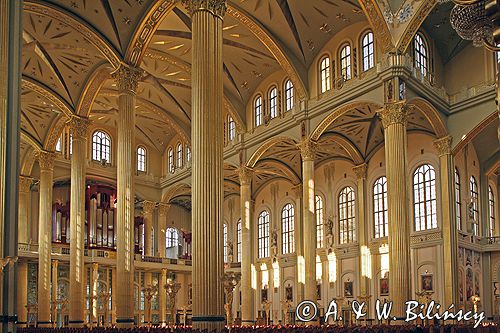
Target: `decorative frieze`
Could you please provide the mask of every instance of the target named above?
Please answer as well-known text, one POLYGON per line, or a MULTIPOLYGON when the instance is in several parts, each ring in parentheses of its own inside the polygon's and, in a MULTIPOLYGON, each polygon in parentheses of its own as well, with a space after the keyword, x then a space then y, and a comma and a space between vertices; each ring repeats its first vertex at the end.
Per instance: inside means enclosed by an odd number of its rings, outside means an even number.
POLYGON ((143 72, 141 69, 124 65, 121 65, 112 75, 114 80, 115 80, 117 87, 120 92, 127 92, 132 94, 136 94, 138 86, 138 83, 142 76, 143 72))
POLYGON ((182 4, 183 4, 192 16, 195 11, 209 11, 214 15, 218 16, 222 18, 225 14, 227 8, 225 0, 182 0, 182 4))
POLYGON ((407 125, 408 116, 410 108, 406 103, 406 101, 400 101, 398 102, 390 103, 386 103, 384 108, 383 108, 377 112, 382 122, 384 129, 391 125, 399 123, 405 126, 407 125))

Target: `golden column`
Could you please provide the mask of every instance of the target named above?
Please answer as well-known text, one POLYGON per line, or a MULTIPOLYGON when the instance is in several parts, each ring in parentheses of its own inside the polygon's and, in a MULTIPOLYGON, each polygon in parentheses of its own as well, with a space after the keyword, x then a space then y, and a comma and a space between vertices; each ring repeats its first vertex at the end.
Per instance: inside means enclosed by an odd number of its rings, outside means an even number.
POLYGON ((371 259, 371 255, 368 249, 368 235, 366 219, 366 204, 365 200, 366 196, 367 163, 356 165, 353 169, 357 179, 357 194, 358 212, 357 216, 358 234, 358 240, 360 248, 360 296, 364 297, 368 296, 369 281, 371 274, 371 267, 370 263, 371 259))
POLYGON ((192 165, 192 192, 193 258, 193 300, 193 325, 195 329, 221 330, 224 326, 224 313, 223 302, 224 292, 222 284, 223 268, 223 246, 222 242, 223 220, 223 102, 222 23, 226 8, 226 0, 183 0, 192 17, 192 146, 193 150, 192 165))
POLYGON ((153 245, 152 247, 153 241, 152 239, 153 235, 153 211, 157 203, 145 200, 142 203, 143 210, 144 228, 144 256, 153 256, 153 245))
POLYGON ((388 103, 378 112, 384 128, 387 186, 389 233, 389 286, 390 298, 393 302, 393 315, 398 318, 403 317, 405 303, 410 297, 410 262, 408 208, 407 177, 407 136, 406 129, 407 125, 408 109, 405 101, 388 103))
POLYGON ((70 219, 70 275, 69 298, 69 325, 77 327, 83 325, 84 321, 85 302, 84 295, 84 287, 86 282, 84 279, 84 249, 85 201, 86 153, 88 131, 90 123, 88 119, 76 116, 73 116, 69 122, 71 133, 72 146, 71 167, 70 219))
POLYGON ((166 257, 166 234, 165 234, 167 227, 167 215, 170 208, 170 204, 163 203, 159 203, 158 208, 158 216, 159 214, 158 223, 158 251, 159 255, 162 259, 166 257))
POLYGON ((161 270, 161 274, 159 286, 158 286, 160 314, 160 323, 162 324, 166 324, 167 322, 166 312, 167 300, 166 290, 165 287, 167 283, 167 270, 168 269, 164 268, 161 270))
POLYGON ((31 177, 23 176, 19 176, 19 197, 18 220, 18 242, 21 244, 26 244, 29 242, 31 226, 30 227, 29 217, 31 197, 31 190, 30 190, 33 179, 31 177))
POLYGON ((55 326, 57 323, 57 316, 58 286, 58 270, 59 260, 52 260, 52 273, 51 271, 52 279, 51 301, 52 317, 52 324, 55 326))
POLYGON ((51 323, 51 255, 52 231, 52 203, 53 181, 53 171, 55 154, 47 151, 39 151, 38 158, 40 169, 39 193, 40 197, 39 207, 38 246, 39 257, 38 268, 38 324, 43 327, 48 327, 51 323))
POLYGON ((252 288, 252 271, 251 266, 253 262, 253 250, 252 234, 253 230, 252 226, 253 216, 251 197, 251 185, 253 173, 253 170, 242 165, 238 170, 240 182, 240 206, 242 224, 241 235, 241 247, 242 251, 241 258, 241 284, 240 288, 241 292, 241 317, 243 325, 249 325, 253 324, 255 320, 254 309, 254 292, 252 288))
MULTIPOLYGON (((316 153, 316 143, 309 139, 304 139, 299 145, 302 162, 302 213, 303 218, 302 225, 303 237, 296 239, 297 243, 303 241, 303 265, 305 281, 304 282, 304 300, 317 301, 316 282, 316 252, 317 244, 315 214, 315 194, 314 171, 314 160, 316 153)), ((298 303, 303 300, 297 299, 298 303)), ((301 258, 298 255, 298 260, 301 258)), ((300 265, 300 261, 297 263, 300 265)))
POLYGON ((136 95, 139 80, 142 74, 142 70, 123 65, 113 74, 118 90, 118 105, 119 109, 118 126, 117 178, 117 287, 117 291, 113 290, 116 296, 116 322, 119 327, 131 327, 134 323, 134 296, 133 292, 134 288, 134 207, 135 193, 134 189, 135 161, 135 117, 136 95))
POLYGON ((17 323, 18 327, 22 327, 26 326, 28 318, 28 313, 27 309, 28 301, 27 297, 28 293, 28 286, 27 288, 28 280, 28 265, 27 261, 23 260, 19 260, 17 264, 18 273, 17 286, 17 310, 18 318, 17 323))
POLYGON ((454 304, 458 301, 458 279, 457 275, 458 269, 457 265, 458 239, 456 220, 456 213, 454 183, 455 185, 454 174, 454 166, 453 157, 451 153, 452 137, 448 136, 435 140, 434 144, 438 152, 440 160, 440 174, 442 214, 443 246, 444 267, 447 267, 444 271, 444 293, 445 307, 454 304))

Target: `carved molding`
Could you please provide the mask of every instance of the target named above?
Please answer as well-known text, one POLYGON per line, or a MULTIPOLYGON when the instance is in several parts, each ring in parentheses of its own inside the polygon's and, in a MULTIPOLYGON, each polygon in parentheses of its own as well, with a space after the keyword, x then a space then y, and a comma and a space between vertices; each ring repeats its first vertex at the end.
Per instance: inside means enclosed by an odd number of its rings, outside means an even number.
POLYGON ((118 91, 121 92, 133 94, 135 95, 137 93, 138 83, 142 76, 143 72, 141 69, 134 67, 123 65, 122 64, 112 75, 116 83, 118 91))
POLYGON ((159 203, 158 206, 158 212, 161 217, 165 217, 168 213, 172 205, 164 203, 159 203))
POLYGON ((31 186, 33 182, 33 178, 25 176, 20 175, 19 178, 19 191, 22 192, 26 193, 30 191, 31 186))
POLYGON ((392 36, 386 21, 376 1, 377 0, 358 0, 369 22, 373 29, 373 31, 378 43, 384 52, 388 52, 394 50, 394 44, 392 40, 392 36))
POLYGON ((144 200, 142 203, 143 215, 150 214, 152 214, 154 209, 156 206, 156 202, 148 201, 149 200, 144 200))
POLYGON ((419 28, 436 4, 438 0, 424 0, 419 8, 417 13, 413 17, 410 23, 405 30, 402 36, 399 40, 397 44, 397 49, 400 53, 404 53, 410 44, 419 28))
POLYGON ((451 154, 452 138, 453 140, 452 136, 445 136, 447 137, 440 138, 434 141, 434 145, 438 152, 439 157, 440 156, 447 155, 451 154))
POLYGON ((314 141, 310 139, 307 138, 303 140, 296 146, 300 149, 300 153, 303 160, 307 161, 311 161, 315 158, 317 150, 317 143, 314 141))
POLYGON ((355 174, 357 179, 366 179, 367 177, 368 164, 364 163, 354 167, 353 170, 355 174))
POLYGON ((408 118, 409 111, 409 107, 406 103, 406 101, 401 101, 397 102, 391 103, 386 103, 384 108, 378 111, 378 114, 381 119, 384 128, 397 123, 402 124, 406 127, 408 118))
POLYGON ((77 114, 88 117, 91 111, 92 106, 95 99, 100 89, 106 80, 110 75, 108 67, 104 67, 94 72, 92 77, 87 83, 85 88, 81 95, 78 106, 76 110, 77 114))
POLYGON ((218 17, 222 18, 225 14, 227 9, 226 0, 182 0, 182 3, 186 8, 191 15, 198 11, 207 11, 218 17))
POLYGON ((62 97, 59 96, 48 88, 43 86, 42 84, 33 80, 23 76, 22 79, 22 88, 30 90, 40 95, 48 100, 68 117, 70 117, 73 115, 73 111, 69 105, 64 101, 62 97))
POLYGON ((37 153, 37 159, 42 170, 49 171, 53 170, 54 166, 55 157, 56 157, 55 153, 47 151, 40 151, 38 152, 37 153))

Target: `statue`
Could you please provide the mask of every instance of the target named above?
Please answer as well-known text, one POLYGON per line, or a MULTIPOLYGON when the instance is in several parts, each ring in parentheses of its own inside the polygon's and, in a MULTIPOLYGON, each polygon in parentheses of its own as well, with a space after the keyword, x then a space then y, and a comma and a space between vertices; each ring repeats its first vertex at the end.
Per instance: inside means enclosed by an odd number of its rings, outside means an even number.
POLYGON ((327 247, 331 248, 334 244, 334 239, 333 232, 334 224, 333 219, 329 217, 327 220, 326 225, 326 233, 327 247))
POLYGON ((271 234, 271 248, 274 256, 276 256, 278 251, 278 235, 276 229, 273 229, 272 233, 271 234))
POLYGON ((233 245, 231 241, 228 241, 227 244, 227 251, 228 263, 234 262, 233 261, 233 256, 234 254, 233 249, 233 245))

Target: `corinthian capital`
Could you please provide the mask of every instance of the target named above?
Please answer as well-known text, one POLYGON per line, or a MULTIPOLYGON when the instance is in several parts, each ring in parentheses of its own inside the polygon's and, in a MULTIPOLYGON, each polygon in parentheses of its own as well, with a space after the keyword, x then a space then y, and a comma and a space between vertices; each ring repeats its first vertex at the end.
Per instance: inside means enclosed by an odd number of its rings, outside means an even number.
POLYGON ((366 179, 367 175, 367 165, 368 164, 364 163, 354 167, 353 170, 358 180, 359 179, 366 179))
POLYGON ((160 216, 164 217, 168 214, 169 208, 170 210, 171 205, 166 203, 161 203, 161 201, 158 205, 158 211, 160 216))
POLYGON ((384 129, 391 125, 399 123, 405 125, 406 127, 407 123, 408 115, 410 108, 405 101, 398 101, 400 102, 386 103, 385 107, 378 111, 379 116, 381 119, 384 129))
POLYGON ((36 155, 38 161, 41 169, 49 171, 49 170, 53 170, 54 165, 55 155, 53 152, 43 151, 39 151, 36 155))
POLYGON ((156 206, 156 203, 151 201, 145 200, 142 202, 143 214, 152 214, 153 211, 156 206))
POLYGON ((445 136, 434 141, 434 145, 438 152, 439 156, 452 154, 451 153, 452 137, 450 136, 445 136))
POLYGON ((73 139, 84 139, 88 136, 88 131, 91 121, 87 118, 77 116, 73 116, 68 123, 69 123, 72 136, 73 139))
POLYGON ((191 15, 195 12, 205 10, 210 12, 214 15, 218 16, 222 18, 226 11, 227 6, 226 5, 226 0, 182 0, 182 2, 191 15))
POLYGON ((112 75, 116 83, 117 87, 120 92, 125 92, 129 93, 136 94, 138 86, 138 83, 142 75, 143 71, 139 68, 122 65, 115 71, 112 75))
POLYGON ((250 185, 252 180, 253 174, 253 169, 250 168, 245 166, 241 166, 238 170, 237 169, 240 181, 241 186, 242 185, 250 185))
POLYGON ((310 161, 315 159, 317 148, 317 143, 312 140, 307 138, 303 140, 297 145, 300 150, 300 153, 303 160, 308 160, 310 161))
POLYGON ((20 177, 19 175, 19 191, 22 192, 29 192, 30 189, 33 181, 33 178, 21 175, 20 177))

